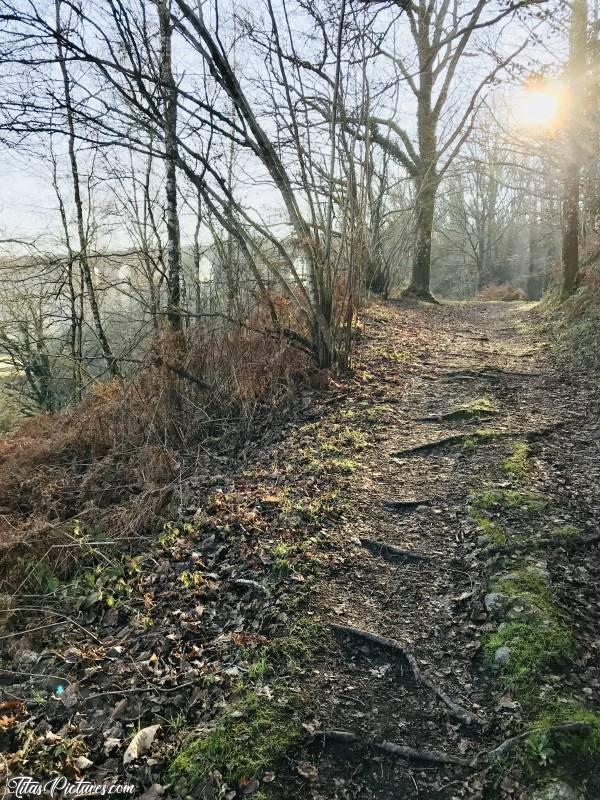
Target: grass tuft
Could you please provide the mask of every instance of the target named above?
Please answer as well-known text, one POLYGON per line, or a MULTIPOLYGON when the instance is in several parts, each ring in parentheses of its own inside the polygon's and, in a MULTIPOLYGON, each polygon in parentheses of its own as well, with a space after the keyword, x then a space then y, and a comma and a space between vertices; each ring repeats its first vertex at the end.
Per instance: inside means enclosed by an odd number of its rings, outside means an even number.
POLYGON ((547 500, 541 495, 537 493, 503 489, 491 489, 493 490, 482 491, 471 496, 470 501, 472 508, 484 511, 506 509, 522 509, 528 513, 535 514, 539 513, 544 510, 547 504, 547 500))

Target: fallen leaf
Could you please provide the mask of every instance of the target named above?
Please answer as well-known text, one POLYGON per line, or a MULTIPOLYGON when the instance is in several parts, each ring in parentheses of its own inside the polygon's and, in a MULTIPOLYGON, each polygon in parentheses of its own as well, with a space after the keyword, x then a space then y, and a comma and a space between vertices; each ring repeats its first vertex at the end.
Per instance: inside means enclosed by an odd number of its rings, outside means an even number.
POLYGON ((259 781, 255 778, 248 779, 250 780, 242 779, 240 782, 240 788, 242 796, 249 796, 253 794, 257 791, 259 787, 259 781))
POLYGON ((315 782, 318 778, 318 771, 313 765, 308 762, 299 762, 296 766, 297 772, 303 777, 311 782, 315 782))
POLYGON ((162 785, 158 784, 153 784, 138 800, 157 800, 157 798, 163 797, 165 789, 162 785))
POLYGON ((115 749, 121 745, 121 739, 113 737, 108 737, 105 742, 103 749, 105 755, 107 756, 115 749))
POLYGON ((135 735, 126 750, 123 757, 123 764, 125 765, 136 759, 149 750, 161 725, 153 725, 142 729, 135 735))

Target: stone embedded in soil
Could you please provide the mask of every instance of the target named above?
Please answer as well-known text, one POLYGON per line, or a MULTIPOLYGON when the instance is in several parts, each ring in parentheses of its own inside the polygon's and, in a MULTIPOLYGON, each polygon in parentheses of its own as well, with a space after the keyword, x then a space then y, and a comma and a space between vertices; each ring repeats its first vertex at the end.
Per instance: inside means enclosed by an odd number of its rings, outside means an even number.
POLYGON ((511 656, 511 649, 505 646, 501 646, 495 651, 494 658, 495 662, 501 665, 505 665, 509 663, 511 656))
POLYGON ((525 597, 518 595, 510 595, 499 592, 491 592, 485 595, 484 602, 486 610, 491 617, 499 619, 503 618, 511 620, 522 620, 535 618, 540 616, 539 610, 525 597))
POLYGON ((535 791, 532 795, 531 800, 582 800, 583 795, 567 784, 560 781, 554 781, 535 791))

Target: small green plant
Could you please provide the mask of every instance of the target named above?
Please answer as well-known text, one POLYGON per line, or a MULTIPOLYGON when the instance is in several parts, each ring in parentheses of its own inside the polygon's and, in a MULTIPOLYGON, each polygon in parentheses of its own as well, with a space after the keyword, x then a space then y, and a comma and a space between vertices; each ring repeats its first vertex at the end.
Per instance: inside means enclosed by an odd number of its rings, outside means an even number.
POLYGON ((416 357, 415 354, 405 350, 395 350, 390 353, 388 357, 393 362, 399 364, 404 363, 408 363, 415 360, 416 357))
POLYGON ((187 590, 200 588, 205 582, 202 574, 198 572, 183 571, 179 576, 179 580, 184 587, 187 590))
POLYGON ((552 761, 555 755, 555 752, 551 745, 550 737, 545 733, 532 733, 526 740, 525 744, 528 755, 534 759, 540 766, 547 767, 552 761))
POLYGON ((575 759, 584 758, 592 758, 595 763, 600 756, 600 714, 586 707, 578 700, 568 696, 562 696, 551 692, 538 703, 537 712, 531 724, 532 728, 537 732, 547 732, 554 727, 568 723, 582 723, 586 727, 579 732, 572 731, 553 733, 556 750, 561 753, 575 759))
POLYGON ((166 522, 163 527, 163 532, 158 539, 159 545, 164 549, 170 549, 181 536, 181 531, 178 526, 171 522, 166 522))

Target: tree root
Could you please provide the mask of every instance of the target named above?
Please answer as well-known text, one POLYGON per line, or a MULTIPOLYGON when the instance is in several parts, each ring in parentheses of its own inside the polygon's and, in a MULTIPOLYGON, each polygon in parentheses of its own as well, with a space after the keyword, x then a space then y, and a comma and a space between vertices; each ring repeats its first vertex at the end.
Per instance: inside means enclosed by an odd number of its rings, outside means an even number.
POLYGON ((449 381, 453 381, 481 379, 485 379, 493 381, 499 381, 503 377, 532 378, 543 377, 543 372, 530 372, 507 370, 491 367, 483 367, 480 369, 467 368, 458 370, 450 370, 440 373, 440 380, 449 381))
POLYGON ((392 453, 393 458, 431 450, 448 445, 461 443, 470 435, 466 434, 454 434, 440 439, 415 445, 392 453))
POLYGON ((421 452, 425 452, 446 446, 460 444, 471 438, 484 440, 505 437, 513 437, 524 438, 528 441, 534 441, 550 434, 562 427, 565 423, 560 421, 535 430, 522 431, 504 430, 484 430, 480 433, 467 432, 458 434, 454 434, 435 440, 408 447, 392 453, 392 457, 401 457, 421 452))
POLYGON ((600 534, 592 534, 588 536, 577 536, 569 538, 559 537, 547 537, 525 541, 521 541, 504 544, 492 545, 485 547, 482 551, 483 555, 509 554, 519 552, 526 552, 546 548, 554 548, 561 547, 565 549, 569 549, 591 545, 600 542, 600 534))
POLYGON ((455 702, 427 676, 421 671, 414 656, 399 643, 393 639, 349 626, 331 623, 332 629, 341 634, 348 635, 371 642, 385 649, 392 651, 406 660, 410 667, 416 682, 430 689, 447 707, 449 714, 465 724, 485 725, 485 721, 476 715, 471 713, 455 702))
POLYGON ((434 750, 418 750, 373 736, 365 736, 343 730, 324 730, 316 732, 312 735, 313 741, 320 738, 324 741, 332 741, 350 745, 357 744, 377 749, 387 754, 402 757, 408 759, 443 764, 454 764, 462 766, 471 766, 471 760, 434 750))
POLYGON ((415 422, 438 423, 449 421, 476 422, 481 418, 494 416, 499 414, 499 411, 491 409, 483 409, 472 411, 468 409, 459 409, 461 408, 435 415, 412 418, 415 422))
POLYGON ((376 555, 380 556, 386 560, 428 561, 431 560, 429 556, 409 551, 369 538, 360 538, 361 545, 376 555))
MULTIPOLYGON (((360 735, 350 731, 340 730, 324 730, 315 732, 311 736, 311 741, 322 739, 324 743, 328 741, 351 745, 358 745, 377 749, 387 754, 401 757, 406 759, 441 764, 453 764, 466 767, 474 767, 483 762, 490 762, 506 754, 535 731, 527 731, 508 739, 492 750, 482 752, 471 759, 461 757, 434 750, 419 750, 380 738, 373 735, 360 735)), ((588 723, 576 722, 569 722, 548 727, 543 733, 587 733, 592 729, 588 723)))
POLYGON ((392 511, 400 511, 414 508, 423 505, 430 505, 433 500, 425 498, 427 499, 405 500, 385 500, 382 504, 385 509, 392 511))
MULTIPOLYGON (((489 761, 501 756, 512 749, 524 739, 537 731, 527 731, 508 739, 492 750, 481 753, 477 756, 475 760, 484 759, 489 761)), ((544 734, 551 733, 588 733, 591 729, 591 724, 582 722, 567 722, 544 729, 544 734)))
POLYGON ((401 300, 424 302, 436 305, 442 305, 433 295, 429 290, 413 286, 409 286, 401 293, 401 300))

